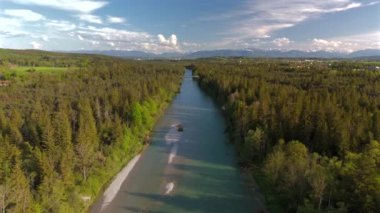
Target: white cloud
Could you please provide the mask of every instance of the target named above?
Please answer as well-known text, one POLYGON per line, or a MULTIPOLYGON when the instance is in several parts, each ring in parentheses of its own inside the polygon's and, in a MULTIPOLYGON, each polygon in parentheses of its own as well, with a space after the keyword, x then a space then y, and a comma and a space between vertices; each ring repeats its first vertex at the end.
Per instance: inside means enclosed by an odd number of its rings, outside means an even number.
POLYGON ((291 41, 289 41, 291 40, 285 37, 281 37, 283 38, 279 38, 275 39, 272 41, 276 46, 281 47, 288 45, 291 41))
MULTIPOLYGON (((20 16, 20 11, 7 11, 5 15, 0 8, 0 39, 7 48, 21 48, 30 47, 34 49, 75 50, 76 49, 92 49, 105 50, 110 49, 133 50, 150 51, 158 53, 169 51, 180 51, 178 44, 178 39, 176 35, 171 35, 166 39, 164 36, 165 45, 158 40, 156 35, 152 35, 146 32, 138 31, 133 31, 108 27, 99 27, 99 25, 90 26, 78 20, 81 20, 96 24, 100 23, 100 19, 103 23, 123 23, 127 21, 121 17, 108 16, 103 18, 87 13, 80 12, 68 16, 73 16, 78 18, 77 22, 66 20, 54 20, 43 17, 37 16, 35 14, 31 15, 33 11, 27 10, 20 10, 23 12, 28 11, 24 15, 29 17, 20 16), (20 43, 16 39, 21 36, 25 36, 20 43)), ((62 0, 63 3, 68 0, 62 0)))
POLYGON ((91 41, 90 43, 94 46, 99 45, 101 43, 98 41, 91 41))
MULTIPOLYGON (((291 27, 295 25, 290 23, 289 23, 286 23, 282 24, 270 24, 261 26, 256 28, 246 29, 244 30, 249 33, 246 35, 251 38, 252 34, 254 38, 270 38, 271 36, 271 32, 281 29, 291 27)), ((244 38, 245 36, 241 37, 244 38)))
POLYGON ((181 47, 184 47, 185 51, 198 51, 203 49, 204 47, 209 48, 210 48, 210 43, 200 43, 189 41, 185 41, 180 43, 181 47))
POLYGON ((159 34, 157 35, 160 42, 163 43, 167 43, 170 41, 166 40, 166 38, 161 34, 159 34))
POLYGON ((102 19, 98 16, 93 15, 89 14, 81 14, 77 16, 80 20, 85 21, 90 23, 101 24, 103 23, 102 19))
POLYGON ((86 27, 80 27, 79 33, 83 35, 87 35, 93 38, 93 40, 115 41, 141 41, 149 39, 151 37, 148 33, 142 32, 138 32, 123 30, 105 27, 101 28, 99 28, 92 26, 88 26, 86 27))
POLYGON ((278 49, 279 46, 283 50, 291 50, 314 51, 342 52, 351 52, 366 49, 380 49, 380 31, 371 32, 353 35, 337 37, 323 38, 315 38, 304 41, 295 41, 289 40, 289 44, 285 39, 280 39, 277 41, 284 41, 287 45, 280 46, 274 42, 278 39, 270 41, 264 39, 253 45, 251 42, 248 48, 256 47, 254 48, 269 49, 278 49))
POLYGON ((35 41, 31 42, 30 43, 30 44, 33 50, 34 49, 41 49, 42 47, 43 46, 39 43, 35 41))
POLYGON ((312 44, 316 50, 323 50, 330 51, 334 51, 338 48, 343 44, 341 41, 331 41, 323 39, 314 38, 312 44))
POLYGON ((1 29, 4 29, 4 26, 9 27, 18 27, 22 26, 22 21, 18 19, 13 18, 1 17, 0 18, 0 23, 1 29))
POLYGON ((39 21, 44 19, 46 18, 42 15, 38 13, 34 12, 30 10, 24 9, 7 9, 3 11, 3 15, 4 14, 8 16, 20 19, 24 21, 34 22, 39 21))
POLYGON ((156 53, 172 51, 181 51, 178 47, 174 47, 170 45, 162 45, 161 43, 147 42, 142 42, 144 43, 140 43, 140 45, 143 49, 144 50, 150 52, 156 52, 156 53))
POLYGON ((160 34, 157 35, 157 36, 160 43, 166 45, 178 46, 177 45, 178 40, 176 35, 174 34, 172 34, 167 40, 164 35, 160 34))
POLYGON ((195 42, 182 42, 182 45, 186 47, 200 47, 201 45, 195 42))
POLYGON ((369 6, 380 4, 380 1, 374 1, 367 4, 369 6))
POLYGON ((315 51, 320 50, 330 51, 347 52, 351 52, 364 49, 380 49, 380 31, 375 32, 346 36, 326 39, 314 38, 311 43, 306 45, 310 47, 315 51))
POLYGON ((318 46, 331 46, 336 47, 340 45, 342 43, 340 42, 329 41, 327 40, 314 38, 313 41, 314 44, 318 46))
POLYGON ((7 0, 15 3, 27 5, 34 5, 50 7, 57 9, 71 11, 75 11, 83 13, 89 13, 100 8, 104 7, 108 2, 104 1, 86 0, 7 0))
POLYGON ((0 37, 9 38, 13 38, 18 37, 25 36, 29 35, 29 33, 23 30, 23 21, 19 19, 16 18, 0 17, 0 37))
POLYGON ((301 11, 301 12, 306 13, 325 13, 338 12, 347 10, 355 8, 362 6, 362 4, 361 3, 353 2, 341 7, 325 8, 320 8, 316 7, 306 8, 301 11))
POLYGON ((49 37, 45 35, 43 35, 42 34, 41 39, 46 42, 49 41, 49 37))
POLYGON ((339 12, 360 7, 365 5, 354 0, 321 0, 317 1, 303 0, 273 0, 269 1, 257 0, 245 0, 242 6, 234 12, 207 18, 207 20, 213 20, 226 21, 227 28, 225 33, 230 39, 232 41, 256 38, 268 38, 276 31, 283 29, 292 27, 304 21, 319 17, 327 13, 339 12))
POLYGON ((173 33, 170 37, 170 43, 174 46, 176 46, 178 41, 177 36, 174 34, 173 33))
MULTIPOLYGON (((380 31, 375 31, 353 35, 336 37, 318 38, 309 39, 304 41, 295 41, 285 37, 271 40, 267 38, 257 39, 253 39, 237 40, 239 39, 224 40, 207 44, 209 50, 211 44, 213 49, 217 49, 218 47, 225 48, 226 45, 231 46, 235 48, 246 48, 250 49, 254 48, 270 50, 276 49, 285 50, 319 51, 340 52, 351 52, 366 49, 380 49, 380 31)), ((184 43, 183 46, 187 47, 184 43)))
POLYGON ((108 22, 111 23, 124 23, 126 20, 123 18, 122 17, 108 16, 107 19, 108 22))
POLYGON ((106 49, 113 48, 111 49, 130 50, 138 50, 154 52, 179 51, 178 42, 177 36, 173 34, 167 39, 162 35, 156 37, 152 35, 145 32, 138 32, 112 28, 106 27, 84 26, 78 26, 74 32, 70 32, 69 34, 78 38, 78 34, 87 41, 89 48, 106 49))
POLYGON ((62 20, 50 20, 44 24, 47 25, 45 26, 55 29, 53 30, 62 31, 70 31, 76 29, 76 25, 70 22, 62 20))

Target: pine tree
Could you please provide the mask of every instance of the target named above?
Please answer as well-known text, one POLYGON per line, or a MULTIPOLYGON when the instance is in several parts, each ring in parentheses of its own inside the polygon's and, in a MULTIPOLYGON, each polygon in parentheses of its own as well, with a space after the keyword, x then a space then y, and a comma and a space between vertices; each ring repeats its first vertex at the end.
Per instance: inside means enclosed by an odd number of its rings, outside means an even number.
POLYGON ((54 131, 55 145, 61 150, 59 153, 59 172, 63 179, 64 185, 70 185, 73 181, 73 172, 75 156, 74 150, 72 142, 72 131, 70 123, 67 115, 64 110, 60 108, 59 112, 55 113, 53 124, 54 131))
POLYGON ((99 145, 97 131, 95 121, 89 101, 86 99, 79 104, 79 110, 78 129, 75 148, 77 155, 78 160, 77 163, 83 177, 83 180, 86 181, 90 167, 94 164, 95 155, 97 151, 99 145))
POLYGON ((31 205, 32 201, 32 194, 31 196, 29 181, 21 167, 21 161, 18 156, 16 157, 15 155, 15 160, 10 177, 10 182, 9 186, 11 189, 11 197, 12 201, 16 204, 14 208, 15 213, 16 212, 29 212, 30 210, 31 205))

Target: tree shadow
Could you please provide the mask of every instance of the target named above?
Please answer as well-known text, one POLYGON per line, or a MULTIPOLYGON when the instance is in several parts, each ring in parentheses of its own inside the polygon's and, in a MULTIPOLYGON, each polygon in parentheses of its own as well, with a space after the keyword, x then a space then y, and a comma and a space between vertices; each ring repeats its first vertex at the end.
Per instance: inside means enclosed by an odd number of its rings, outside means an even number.
POLYGON ((195 90, 193 94, 188 94, 192 88, 185 88, 190 85, 183 85, 183 90, 180 95, 165 112, 165 117, 160 118, 153 130, 150 146, 144 152, 136 166, 119 192, 119 199, 115 199, 112 205, 112 210, 124 212, 206 212, 263 212, 264 205, 260 196, 256 191, 254 192, 245 184, 235 158, 235 153, 224 132, 225 128, 225 122, 221 112, 208 96, 204 94, 195 94, 201 92, 195 90), (178 151, 173 162, 169 164, 167 160, 173 146, 165 141, 165 136, 171 128, 172 122, 179 122, 185 127, 178 145, 178 151), (164 195, 165 184, 175 182, 175 188, 171 195, 164 195))
POLYGON ((167 183, 173 180, 178 188, 175 188, 173 193, 169 195, 165 195, 163 190, 161 193, 144 192, 129 190, 122 192, 127 199, 124 203, 119 202, 117 209, 123 209, 129 212, 155 212, 159 213, 164 212, 250 212, 264 212, 265 208, 260 195, 255 198, 250 194, 246 188, 240 188, 240 182, 236 181, 236 173, 227 167, 200 166, 196 166, 183 164, 173 164, 173 169, 178 170, 167 174, 163 174, 163 180, 167 180, 167 183), (142 203, 149 203, 149 206, 143 206, 142 203), (144 201, 135 204, 136 200, 144 201))
POLYGON ((154 194, 138 193, 130 193, 130 195, 135 196, 141 197, 155 201, 166 206, 168 208, 163 210, 150 209, 142 209, 137 207, 131 206, 122 206, 121 208, 131 212, 150 212, 154 213, 177 212, 228 212, 228 213, 232 212, 236 213, 253 212, 251 213, 265 212, 265 210, 259 207, 255 208, 245 205, 237 205, 242 203, 242 197, 223 197, 217 196, 203 195, 198 197, 182 196, 171 196, 154 194))

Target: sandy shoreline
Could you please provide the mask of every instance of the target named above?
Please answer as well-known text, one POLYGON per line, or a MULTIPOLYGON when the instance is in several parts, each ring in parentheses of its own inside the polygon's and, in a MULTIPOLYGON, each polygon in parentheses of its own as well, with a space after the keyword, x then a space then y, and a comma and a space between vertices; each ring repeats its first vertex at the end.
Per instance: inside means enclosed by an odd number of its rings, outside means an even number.
POLYGON ((99 212, 102 212, 112 201, 116 196, 122 184, 128 176, 130 172, 131 172, 135 165, 138 161, 141 155, 142 154, 138 154, 131 160, 128 163, 116 176, 112 182, 104 192, 101 200, 101 204, 99 212))
MULTIPOLYGON (((136 155, 133 159, 129 161, 127 165, 118 173, 104 192, 102 196, 101 201, 98 208, 96 208, 95 212, 103 212, 109 205, 116 196, 119 191, 121 186, 128 176, 140 158, 141 157, 141 153, 136 155)), ((181 133, 177 131, 177 124, 173 124, 165 136, 165 140, 167 145, 172 147, 169 153, 168 165, 169 163, 170 165, 176 156, 178 149, 178 143, 182 135, 181 133)), ((167 187, 167 192, 164 194, 168 194, 174 189, 174 183, 169 183, 167 187)))

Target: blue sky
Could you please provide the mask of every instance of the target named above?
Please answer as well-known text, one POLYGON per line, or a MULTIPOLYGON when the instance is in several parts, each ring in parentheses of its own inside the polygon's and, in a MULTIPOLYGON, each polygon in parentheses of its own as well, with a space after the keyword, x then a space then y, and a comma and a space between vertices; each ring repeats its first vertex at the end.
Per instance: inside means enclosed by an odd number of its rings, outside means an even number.
POLYGON ((211 0, 57 0, 0 0, 0 48, 59 50, 107 50, 111 49, 122 50, 137 50, 157 53, 178 51, 183 52, 214 49, 251 49, 255 48, 288 50, 293 49, 312 51, 324 50, 329 51, 350 52, 362 49, 375 48, 380 50, 380 0, 374 0, 211 0))

